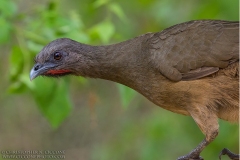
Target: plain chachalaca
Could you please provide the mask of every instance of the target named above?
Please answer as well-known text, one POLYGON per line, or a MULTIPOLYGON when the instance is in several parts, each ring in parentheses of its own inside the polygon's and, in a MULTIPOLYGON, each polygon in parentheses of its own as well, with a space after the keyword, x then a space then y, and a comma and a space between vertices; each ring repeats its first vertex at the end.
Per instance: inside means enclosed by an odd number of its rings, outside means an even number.
MULTIPOLYGON (((143 95, 155 104, 170 111, 181 114, 191 116, 197 124, 205 136, 205 139, 193 150, 188 154, 177 159, 182 160, 196 160, 201 159, 200 154, 205 147, 217 137, 219 128, 218 118, 232 122, 237 122, 239 118, 239 22, 235 22, 215 20, 197 20, 176 25, 157 33, 148 33, 120 43, 103 46, 92 46, 84 44, 65 38, 58 39, 53 41, 43 48, 41 52, 36 56, 36 63, 29 74, 31 80, 40 75, 56 77, 70 74, 80 76, 110 80, 123 84, 135 90, 143 95)), ((232 153, 228 150, 224 149, 221 154, 227 154, 229 157, 239 159, 238 155, 232 153)))

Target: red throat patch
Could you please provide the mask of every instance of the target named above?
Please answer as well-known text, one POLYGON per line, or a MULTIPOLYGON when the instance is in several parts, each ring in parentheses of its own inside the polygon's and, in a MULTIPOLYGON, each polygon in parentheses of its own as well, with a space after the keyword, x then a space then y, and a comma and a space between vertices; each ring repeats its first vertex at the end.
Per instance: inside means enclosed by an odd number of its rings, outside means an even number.
POLYGON ((69 70, 63 69, 61 70, 50 70, 46 72, 46 74, 57 75, 62 74, 71 73, 71 71, 69 70))

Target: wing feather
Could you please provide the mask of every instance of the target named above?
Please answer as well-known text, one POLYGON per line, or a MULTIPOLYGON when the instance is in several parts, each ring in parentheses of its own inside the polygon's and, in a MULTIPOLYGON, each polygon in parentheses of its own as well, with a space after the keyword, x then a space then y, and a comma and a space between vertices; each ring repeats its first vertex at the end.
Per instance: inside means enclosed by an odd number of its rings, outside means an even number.
POLYGON ((217 72, 220 68, 224 68, 228 66, 230 62, 239 60, 239 22, 224 21, 212 20, 204 20, 200 21, 192 21, 176 25, 166 29, 161 32, 155 33, 149 40, 151 57, 151 61, 156 68, 166 77, 173 81, 187 80, 191 80, 201 78, 217 72))

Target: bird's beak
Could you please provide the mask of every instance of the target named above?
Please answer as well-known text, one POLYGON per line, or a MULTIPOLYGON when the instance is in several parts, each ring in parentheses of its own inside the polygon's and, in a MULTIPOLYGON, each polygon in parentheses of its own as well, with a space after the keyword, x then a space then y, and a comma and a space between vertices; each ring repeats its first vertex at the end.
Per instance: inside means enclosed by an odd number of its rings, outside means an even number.
POLYGON ((30 73, 30 79, 31 81, 37 77, 38 76, 42 74, 43 72, 44 70, 44 72, 47 70, 43 69, 43 65, 37 64, 35 64, 31 70, 30 73))
POLYGON ((30 72, 30 79, 31 81, 40 75, 41 75, 45 73, 51 68, 55 67, 55 65, 51 64, 40 64, 38 63, 34 65, 30 72))

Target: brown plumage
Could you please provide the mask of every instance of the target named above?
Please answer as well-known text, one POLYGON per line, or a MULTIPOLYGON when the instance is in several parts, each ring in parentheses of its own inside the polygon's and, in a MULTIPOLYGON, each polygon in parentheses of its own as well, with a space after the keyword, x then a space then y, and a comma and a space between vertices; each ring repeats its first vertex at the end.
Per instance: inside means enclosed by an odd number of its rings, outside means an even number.
MULTIPOLYGON (((158 106, 176 113, 191 116, 197 124, 206 137, 194 150, 187 155, 178 159, 201 159, 199 156, 201 152, 218 134, 218 118, 232 122, 237 122, 239 118, 239 22, 222 21, 212 20, 204 20, 202 21, 192 21, 176 25, 157 33, 149 33, 124 42, 106 46, 93 46, 82 44, 72 40, 64 38, 55 40, 46 46, 36 57, 36 63, 30 74, 30 78, 33 79, 39 75, 54 76, 59 76, 68 74, 96 78, 100 78, 117 82, 123 84, 136 90, 158 106)), ((231 157, 238 156, 228 152, 227 154, 231 157)))

